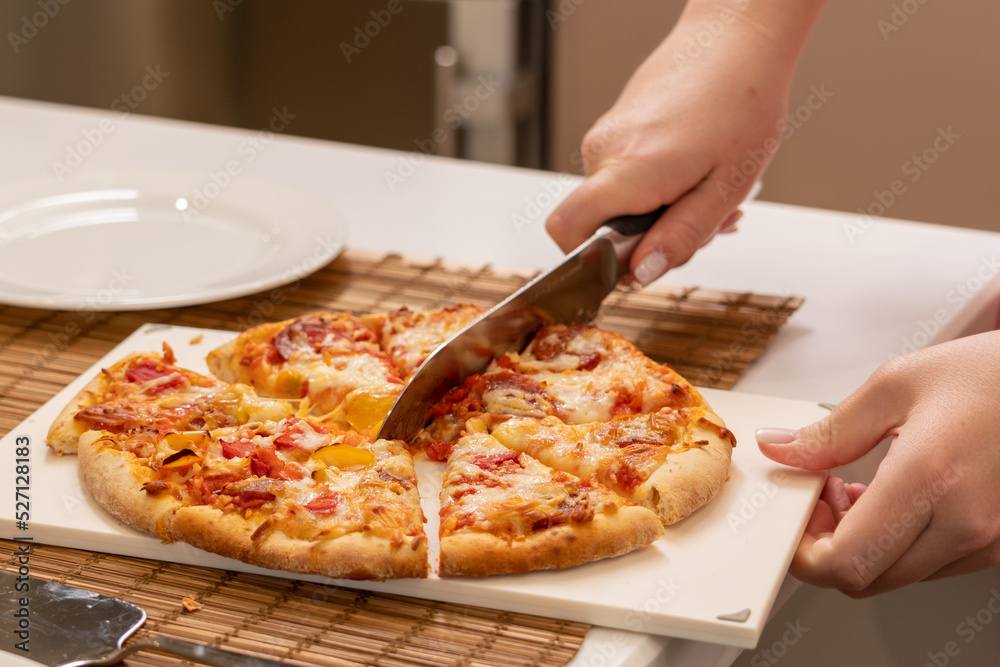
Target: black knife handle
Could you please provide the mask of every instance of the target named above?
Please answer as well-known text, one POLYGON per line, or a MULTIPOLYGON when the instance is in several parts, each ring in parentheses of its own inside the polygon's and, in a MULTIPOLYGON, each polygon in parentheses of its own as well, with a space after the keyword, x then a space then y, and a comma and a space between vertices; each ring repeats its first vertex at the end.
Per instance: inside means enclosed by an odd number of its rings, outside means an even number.
POLYGON ((634 215, 626 215, 614 218, 606 222, 604 226, 608 227, 625 236, 633 236, 643 234, 648 231, 667 209, 669 205, 663 205, 654 211, 649 213, 634 215))

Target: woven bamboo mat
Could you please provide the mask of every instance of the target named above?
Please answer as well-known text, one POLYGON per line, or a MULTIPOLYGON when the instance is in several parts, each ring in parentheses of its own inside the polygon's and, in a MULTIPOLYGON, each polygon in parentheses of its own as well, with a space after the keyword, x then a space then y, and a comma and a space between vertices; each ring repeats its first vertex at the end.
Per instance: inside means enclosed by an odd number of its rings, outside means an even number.
MULTIPOLYGON (((582 643, 588 625, 507 612, 346 589, 285 579, 45 546, 33 546, 30 555, 31 575, 125 600, 145 609, 149 618, 133 639, 166 636, 298 665, 411 667, 429 665, 492 667, 514 665, 557 667, 569 661, 582 643), (188 595, 202 608, 189 612, 181 601, 188 595)), ((182 660, 161 654, 137 653, 123 663, 129 666, 182 665, 182 660)), ((15 542, 0 540, 0 568, 16 573, 15 542)))
MULTIPOLYGON (((454 665, 491 667, 565 665, 577 651, 588 625, 265 577, 36 545, 31 559, 32 574, 130 600, 146 609, 150 619, 138 635, 161 634, 272 657, 300 665, 383 665, 387 666, 454 665), (204 608, 186 613, 179 601, 192 593, 204 608)), ((491 306, 528 281, 534 274, 349 250, 321 270, 295 283, 247 297, 192 307, 131 312, 52 311, 0 305, 0 436, 4 435, 143 323, 148 322, 236 330, 321 309, 375 312, 406 306, 417 311, 463 302, 491 306)), ((696 385, 729 389, 766 347, 772 337, 802 302, 801 297, 713 291, 695 287, 657 287, 640 291, 621 288, 608 298, 596 323, 623 334, 654 359, 670 364, 696 385)), ((141 653, 125 662, 132 666, 181 664, 176 658, 141 653)), ((13 542, 0 541, 0 561, 10 570, 13 542)))

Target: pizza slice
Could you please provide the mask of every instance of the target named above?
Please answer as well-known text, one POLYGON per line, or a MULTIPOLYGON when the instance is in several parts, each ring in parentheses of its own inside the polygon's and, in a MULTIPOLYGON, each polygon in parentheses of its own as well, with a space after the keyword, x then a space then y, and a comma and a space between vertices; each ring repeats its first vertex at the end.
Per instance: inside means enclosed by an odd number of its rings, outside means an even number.
POLYGON ((434 350, 485 312, 484 308, 474 305, 465 304, 429 311, 411 311, 405 308, 388 313, 361 317, 376 331, 382 349, 393 362, 399 377, 407 380, 434 350))
POLYGON ((75 453, 80 436, 90 430, 120 432, 144 426, 162 430, 187 430, 212 429, 252 421, 278 419, 291 415, 293 410, 287 402, 261 398, 249 386, 232 385, 178 366, 171 347, 164 343, 163 353, 140 353, 132 354, 99 373, 61 412, 50 428, 46 442, 58 455, 75 453))
POLYGON ((513 450, 523 452, 556 469, 599 481, 616 493, 655 512, 663 523, 671 524, 687 516, 711 500, 718 492, 727 478, 735 439, 719 417, 705 407, 687 407, 679 409, 664 408, 649 414, 628 415, 608 421, 578 425, 566 424, 553 416, 539 420, 516 417, 492 420, 491 436, 513 450))
POLYGON ((326 312, 312 314, 280 322, 262 325, 243 332, 233 340, 209 353, 207 362, 211 372, 224 381, 248 383, 263 395, 289 399, 307 399, 308 414, 323 417, 326 422, 355 429, 373 436, 404 385, 392 361, 382 350, 374 330, 352 314, 326 312))
POLYGON ((507 448, 494 438, 473 425, 474 432, 460 439, 450 454, 441 492, 440 571, 442 576, 481 576, 523 573, 536 570, 568 568, 599 559, 621 555, 650 544, 663 535, 662 524, 654 513, 613 493, 592 479, 582 479, 543 465, 528 455, 507 448))
POLYGON ((401 443, 381 440, 373 443, 357 434, 333 431, 304 418, 295 417, 208 430, 163 432, 146 426, 120 432, 87 431, 79 442, 79 464, 83 482, 101 506, 128 525, 168 541, 179 540, 208 551, 263 567, 349 579, 379 579, 427 576, 427 546, 412 459, 401 443))

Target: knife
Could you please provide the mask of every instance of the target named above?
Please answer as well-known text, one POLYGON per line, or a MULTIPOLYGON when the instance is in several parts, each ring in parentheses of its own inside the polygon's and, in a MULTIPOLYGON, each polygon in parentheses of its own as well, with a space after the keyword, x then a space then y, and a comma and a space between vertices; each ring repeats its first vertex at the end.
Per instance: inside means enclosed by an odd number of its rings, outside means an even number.
POLYGON ((595 318, 603 301, 629 271, 629 258, 643 235, 663 214, 667 206, 646 214, 622 216, 610 220, 554 268, 531 281, 449 339, 424 361, 399 395, 379 430, 377 438, 411 440, 425 425, 429 411, 451 387, 458 386, 467 376, 483 371, 492 360, 510 351, 523 349, 531 335, 544 323, 587 323, 595 318))

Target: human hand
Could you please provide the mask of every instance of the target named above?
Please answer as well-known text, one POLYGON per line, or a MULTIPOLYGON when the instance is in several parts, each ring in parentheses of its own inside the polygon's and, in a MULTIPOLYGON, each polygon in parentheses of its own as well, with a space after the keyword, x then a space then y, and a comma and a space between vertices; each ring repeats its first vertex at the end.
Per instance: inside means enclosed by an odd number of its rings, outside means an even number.
MULTIPOLYGON (((548 218, 546 229, 565 252, 574 249, 607 220, 619 215, 647 213, 666 203, 671 207, 645 236, 632 255, 632 274, 642 285, 651 282, 668 270, 685 262, 717 233, 733 227, 741 214, 738 207, 779 146, 792 74, 804 34, 795 39, 787 37, 791 30, 807 33, 809 27, 775 27, 772 20, 765 27, 734 9, 734 1, 724 2, 691 2, 674 30, 632 77, 615 104, 584 137, 582 150, 586 179, 548 218), (691 49, 712 21, 722 26, 721 32, 692 58, 691 49), (724 25, 718 17, 735 15, 724 25)), ((777 7, 785 17, 799 10, 777 7)))
POLYGON ((830 469, 861 457, 887 435, 895 436, 870 485, 849 484, 830 476, 793 558, 791 572, 797 579, 817 585, 837 588, 852 597, 867 597, 920 581, 972 572, 1000 564, 1000 332, 989 332, 933 347, 887 362, 825 419, 794 432, 781 429, 758 430, 759 449, 772 460, 810 470, 830 469))

